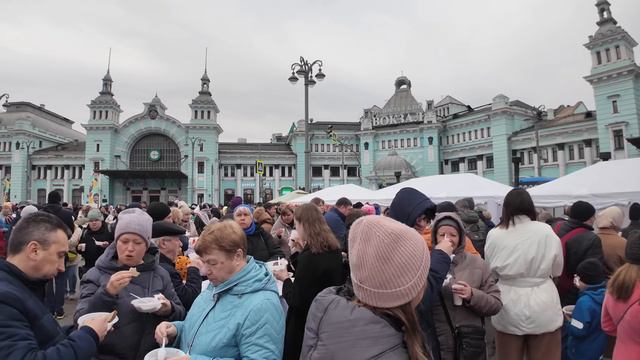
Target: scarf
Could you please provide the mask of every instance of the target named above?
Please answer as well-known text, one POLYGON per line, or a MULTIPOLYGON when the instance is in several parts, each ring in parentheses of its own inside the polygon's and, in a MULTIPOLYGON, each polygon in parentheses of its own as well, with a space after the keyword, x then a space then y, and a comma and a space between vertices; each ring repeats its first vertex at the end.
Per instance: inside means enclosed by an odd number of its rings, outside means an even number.
POLYGON ((247 236, 251 235, 255 233, 257 227, 255 221, 252 221, 251 225, 248 228, 244 229, 245 235, 247 236))

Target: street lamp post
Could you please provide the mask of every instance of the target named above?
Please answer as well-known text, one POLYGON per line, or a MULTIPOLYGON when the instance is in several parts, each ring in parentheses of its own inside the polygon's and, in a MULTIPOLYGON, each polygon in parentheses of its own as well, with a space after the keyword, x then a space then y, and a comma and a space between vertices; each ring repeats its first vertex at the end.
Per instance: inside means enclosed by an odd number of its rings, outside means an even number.
POLYGON ((205 140, 197 136, 187 136, 185 139, 185 146, 191 145, 191 188, 189 192, 191 199, 190 203, 194 203, 196 183, 195 182, 195 173, 194 168, 195 160, 194 151, 196 143, 201 145, 205 140))
POLYGON ((305 180, 305 191, 309 192, 311 188, 310 185, 311 178, 310 169, 310 147, 309 132, 310 128, 308 102, 308 88, 312 87, 316 84, 316 80, 320 81, 324 80, 325 75, 322 71, 323 64, 322 60, 317 60, 310 62, 305 59, 301 56, 299 62, 291 65, 292 74, 288 79, 291 84, 295 85, 299 78, 304 79, 305 99, 305 164, 304 168, 305 180), (317 73, 313 76, 313 71, 314 66, 318 67, 317 73))
POLYGON ((31 200, 31 178, 30 151, 31 147, 35 147, 35 140, 29 140, 27 141, 23 141, 20 146, 20 149, 26 150, 26 157, 27 155, 26 164, 26 187, 27 199, 23 200, 31 200))

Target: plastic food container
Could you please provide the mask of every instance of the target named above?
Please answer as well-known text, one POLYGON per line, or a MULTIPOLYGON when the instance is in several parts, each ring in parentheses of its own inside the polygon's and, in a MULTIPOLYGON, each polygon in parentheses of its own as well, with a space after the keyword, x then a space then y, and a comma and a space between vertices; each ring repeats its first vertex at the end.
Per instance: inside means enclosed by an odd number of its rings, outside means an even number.
MULTIPOLYGON (((106 316, 112 314, 109 312, 95 312, 93 313, 89 313, 82 316, 78 319, 78 327, 82 326, 89 319, 98 316, 106 316)), ((119 319, 117 315, 112 321, 107 324, 107 325, 109 331, 113 326, 119 319)))

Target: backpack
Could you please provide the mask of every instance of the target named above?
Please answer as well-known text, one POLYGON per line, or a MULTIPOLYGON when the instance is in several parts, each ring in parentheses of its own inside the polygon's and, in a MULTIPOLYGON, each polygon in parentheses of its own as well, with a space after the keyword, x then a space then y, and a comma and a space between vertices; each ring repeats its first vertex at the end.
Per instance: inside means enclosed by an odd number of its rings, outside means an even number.
POLYGON ((465 229, 466 235, 472 242, 475 248, 480 254, 480 255, 484 260, 484 250, 486 239, 487 234, 485 230, 477 223, 472 224, 467 224, 465 229))

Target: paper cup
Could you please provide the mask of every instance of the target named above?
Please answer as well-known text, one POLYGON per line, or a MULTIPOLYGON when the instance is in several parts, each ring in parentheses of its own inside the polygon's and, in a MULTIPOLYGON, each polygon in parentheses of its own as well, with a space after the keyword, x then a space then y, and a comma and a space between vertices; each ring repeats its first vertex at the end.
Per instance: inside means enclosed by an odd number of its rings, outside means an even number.
MULTIPOLYGON (((179 349, 175 348, 164 347, 166 348, 164 348, 166 356, 165 359, 167 359, 173 357, 181 356, 185 355, 185 353, 179 349)), ((144 360, 157 360, 157 356, 159 349, 155 349, 145 355, 144 360)))
MULTIPOLYGON (((79 318, 77 322, 78 326, 79 327, 83 326, 88 319, 98 316, 106 316, 110 314, 109 312, 95 312, 93 313, 89 313, 84 315, 79 318)), ((107 324, 108 331, 112 328, 114 324, 118 322, 119 319, 117 315, 112 321, 107 324)))
POLYGON ((562 308, 563 313, 570 317, 572 317, 572 314, 575 307, 575 305, 567 305, 562 308))
MULTIPOLYGON (((463 302, 463 300, 460 296, 455 293, 452 293, 453 297, 453 304, 456 306, 461 306, 463 302)), ((454 289, 458 289, 463 288, 463 286, 457 285, 452 285, 452 290, 454 289)))

